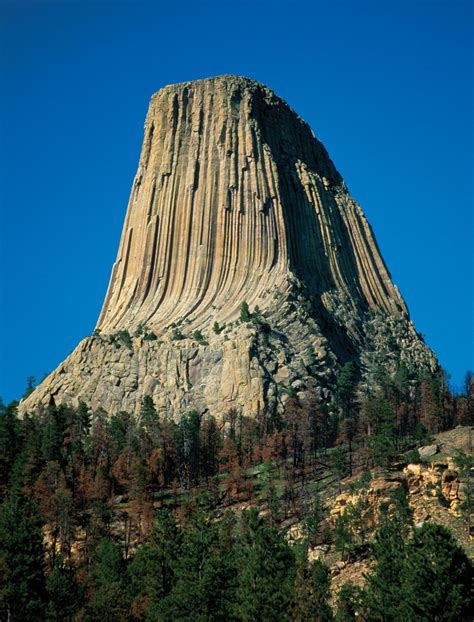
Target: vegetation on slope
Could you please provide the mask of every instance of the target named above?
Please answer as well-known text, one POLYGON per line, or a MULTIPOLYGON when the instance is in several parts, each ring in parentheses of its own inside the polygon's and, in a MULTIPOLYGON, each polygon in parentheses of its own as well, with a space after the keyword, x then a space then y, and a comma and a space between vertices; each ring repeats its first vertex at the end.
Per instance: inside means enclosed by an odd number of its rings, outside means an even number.
MULTIPOLYGON (((145 398, 138 420, 123 412, 110 418, 103 412, 91 413, 83 403, 77 410, 52 404, 43 414, 17 419, 14 404, 2 408, 0 419, 0 617, 11 620, 326 620, 466 620, 472 601, 472 563, 445 526, 414 520, 405 486, 388 487, 376 509, 370 529, 364 530, 368 513, 363 494, 341 514, 330 514, 338 495, 375 490, 374 478, 385 472, 388 480, 413 457, 413 448, 441 430, 472 423, 472 394, 453 397, 442 378, 404 379, 403 369, 394 378, 380 377, 377 392, 363 396, 356 390, 355 371, 349 364, 341 371, 336 399, 327 405, 314 400, 304 405, 291 396, 281 417, 260 415, 250 420, 231 410, 223 423, 193 411, 183 415, 178 423, 158 416, 151 398, 145 398), (347 568, 363 567, 364 581, 341 583, 337 565, 347 568)), ((457 452, 457 468, 464 487, 461 521, 466 532, 469 528, 472 455, 457 452)))

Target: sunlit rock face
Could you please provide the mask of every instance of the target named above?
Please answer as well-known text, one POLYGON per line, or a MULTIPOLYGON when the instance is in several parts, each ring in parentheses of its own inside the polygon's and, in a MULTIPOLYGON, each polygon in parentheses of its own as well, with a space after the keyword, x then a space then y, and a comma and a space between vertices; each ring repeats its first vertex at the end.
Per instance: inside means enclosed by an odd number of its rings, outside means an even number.
POLYGON ((349 359, 357 361, 363 373, 376 363, 392 368, 400 358, 410 367, 435 368, 436 360, 414 330, 404 302, 389 275, 363 212, 351 196, 325 149, 302 119, 268 88, 252 80, 234 75, 166 86, 152 97, 145 124, 145 134, 137 173, 134 180, 118 252, 95 336, 84 339, 72 355, 21 404, 21 410, 33 409, 51 400, 76 404, 80 400, 111 413, 126 409, 138 413, 143 396, 151 394, 159 411, 178 418, 185 409, 196 408, 221 416, 232 406, 246 414, 281 409, 287 394, 296 392, 303 401, 310 391, 325 400, 330 394, 339 365, 349 359), (246 300, 253 316, 250 322, 240 322, 240 306, 246 300))
POLYGON ((145 125, 145 135, 138 170, 134 181, 116 263, 98 326, 104 330, 135 329, 141 322, 158 329, 176 320, 187 319, 200 328, 215 320, 226 322, 237 318, 242 299, 265 310, 275 289, 283 290, 289 274, 303 279, 314 295, 341 289, 359 306, 404 311, 405 306, 388 275, 368 225, 358 205, 350 197, 328 154, 306 123, 269 89, 251 80, 232 75, 169 86, 153 95, 145 125))

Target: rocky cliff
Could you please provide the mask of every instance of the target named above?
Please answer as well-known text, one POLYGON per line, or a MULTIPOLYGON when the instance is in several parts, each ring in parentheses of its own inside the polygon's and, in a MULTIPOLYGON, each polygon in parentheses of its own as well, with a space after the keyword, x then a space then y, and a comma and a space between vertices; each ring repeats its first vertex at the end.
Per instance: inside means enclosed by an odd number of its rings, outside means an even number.
POLYGON ((296 392, 303 400, 310 389, 325 398, 330 392, 340 363, 355 359, 363 374, 375 359, 390 369, 401 358, 410 367, 435 369, 436 359, 416 333, 404 303, 385 266, 370 227, 323 147, 307 124, 267 87, 238 75, 219 77, 167 86, 152 97, 145 124, 144 143, 132 189, 118 253, 95 334, 83 340, 73 353, 19 406, 22 413, 54 400, 76 403, 80 400, 113 413, 123 409, 138 412, 143 397, 151 394, 159 410, 175 417, 188 408, 206 409, 219 416, 233 406, 247 414, 281 407, 289 392, 296 392), (240 311, 244 300, 250 307, 250 317, 240 311))

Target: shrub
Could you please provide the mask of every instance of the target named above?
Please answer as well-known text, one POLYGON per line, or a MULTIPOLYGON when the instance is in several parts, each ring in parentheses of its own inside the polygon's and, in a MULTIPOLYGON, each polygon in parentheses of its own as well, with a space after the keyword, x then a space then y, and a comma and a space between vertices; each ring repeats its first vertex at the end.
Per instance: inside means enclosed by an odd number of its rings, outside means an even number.
POLYGON ((171 334, 171 340, 175 341, 184 339, 185 337, 179 328, 174 328, 171 334))
POLYGON ((248 304, 246 301, 243 301, 240 306, 240 318, 242 322, 248 322, 251 320, 251 316, 248 304))
POLYGON ((126 330, 122 330, 117 333, 117 336, 120 341, 129 348, 132 349, 133 347, 131 337, 128 331, 126 330))
POLYGON ((200 344, 204 345, 208 345, 207 341, 205 339, 200 330, 195 330, 192 335, 194 340, 195 340, 200 344))
POLYGON ((151 331, 149 332, 147 332, 143 338, 144 341, 153 341, 157 340, 157 337, 155 333, 151 331))

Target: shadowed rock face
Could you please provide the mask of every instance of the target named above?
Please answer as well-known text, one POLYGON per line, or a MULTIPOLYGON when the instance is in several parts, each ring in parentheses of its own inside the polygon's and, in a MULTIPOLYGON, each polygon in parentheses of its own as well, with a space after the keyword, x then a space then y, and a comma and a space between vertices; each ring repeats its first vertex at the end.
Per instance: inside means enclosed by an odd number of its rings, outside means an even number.
POLYGON ((189 408, 207 409, 218 417, 234 406, 246 414, 282 408, 290 387, 304 401, 310 388, 323 400, 330 394, 339 364, 353 358, 368 381, 371 367, 383 365, 390 371, 401 358, 409 368, 434 368, 437 360, 420 339, 408 317, 407 309, 385 266, 368 223, 321 144, 306 123, 269 89, 254 81, 236 76, 219 77, 167 86, 152 97, 145 124, 145 134, 139 165, 133 184, 118 253, 95 336, 84 339, 68 359, 19 406, 22 413, 54 400, 76 404, 81 400, 112 413, 123 409, 138 413, 143 396, 152 395, 159 411, 176 417, 189 408), (238 322, 242 301, 261 310, 253 323, 238 322), (211 330, 216 320, 223 330, 211 330))

